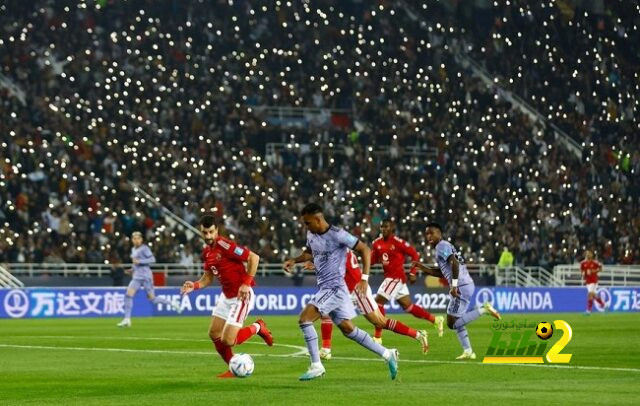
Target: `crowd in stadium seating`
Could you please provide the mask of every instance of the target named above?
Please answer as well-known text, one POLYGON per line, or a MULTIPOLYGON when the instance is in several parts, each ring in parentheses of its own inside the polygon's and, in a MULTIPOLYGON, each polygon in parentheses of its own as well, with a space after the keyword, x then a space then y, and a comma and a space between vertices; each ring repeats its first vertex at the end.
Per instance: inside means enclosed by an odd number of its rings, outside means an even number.
MULTIPOLYGON (((83 262, 128 261, 129 233, 144 229, 160 262, 197 262, 200 244, 134 191, 138 184, 175 213, 194 225, 202 212, 213 210, 224 223, 226 232, 259 253, 267 261, 278 261, 304 245, 304 234, 295 214, 309 200, 321 201, 333 220, 371 242, 383 217, 397 218, 398 232, 428 256, 422 229, 426 221, 440 221, 470 262, 495 263, 504 245, 511 247, 518 264, 546 266, 575 261, 588 246, 606 263, 633 263, 640 260, 640 152, 638 148, 637 55, 625 55, 624 45, 608 46, 601 38, 620 40, 620 23, 607 36, 581 37, 580 47, 572 47, 559 28, 541 30, 539 24, 515 16, 516 5, 492 10, 507 21, 497 21, 487 35, 502 35, 481 53, 486 37, 461 32, 466 19, 450 16, 439 9, 423 15, 424 24, 415 23, 401 6, 363 2, 220 2, 214 9, 195 2, 79 2, 73 6, 43 0, 3 5, 0 23, 5 28, 0 41, 2 73, 24 91, 24 101, 2 89, 0 208, 0 262, 83 262), (492 72, 515 80, 509 86, 587 147, 581 158, 563 147, 550 130, 517 111, 456 62, 450 51, 464 44, 492 72), (303 129, 284 129, 269 124, 254 108, 260 105, 345 108, 356 111, 349 127, 315 126, 303 129), (575 59, 592 45, 613 53, 594 74, 578 66, 575 59), (264 147, 267 141, 285 142, 291 146, 266 155, 264 147), (402 154, 407 146, 438 153, 432 157, 402 154), (545 58, 545 45, 533 45, 548 33, 553 60, 545 58), (317 152, 331 143, 344 146, 342 153, 317 152), (370 152, 375 146, 390 146, 386 156, 370 152), (540 60, 539 64, 524 63, 518 52, 540 60), (574 81, 568 77, 574 68, 581 72, 574 81), (517 38, 517 27, 521 27, 527 38, 517 38), (561 105, 568 117, 554 115, 561 105), (511 26, 512 17, 525 20, 511 26)), ((575 17, 567 21, 597 30, 599 19, 575 17)), ((638 31, 622 24, 622 33, 637 39, 638 31)))

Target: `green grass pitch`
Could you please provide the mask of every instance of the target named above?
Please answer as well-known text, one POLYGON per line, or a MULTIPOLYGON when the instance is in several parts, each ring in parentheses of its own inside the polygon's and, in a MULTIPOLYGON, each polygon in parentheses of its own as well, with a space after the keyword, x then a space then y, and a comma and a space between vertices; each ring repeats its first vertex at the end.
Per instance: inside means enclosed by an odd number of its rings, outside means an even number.
MULTIPOLYGON (((25 404, 70 404, 93 405, 124 404, 144 405, 189 404, 223 405, 242 404, 298 404, 402 405, 496 402, 500 404, 514 404, 523 400, 532 400, 546 404, 637 404, 640 394, 640 353, 637 342, 640 337, 640 314, 595 314, 589 317, 578 314, 505 315, 506 320, 548 321, 563 319, 573 327, 573 339, 562 352, 573 354, 570 364, 535 366, 482 364, 482 359, 491 338, 490 318, 484 316, 469 326, 470 338, 479 359, 461 362, 453 360, 461 351, 454 332, 446 330, 444 338, 438 338, 433 328, 429 327, 431 351, 426 357, 421 354, 418 342, 385 331, 384 344, 400 350, 400 372, 398 381, 391 381, 385 364, 334 329, 334 359, 325 362, 327 373, 324 378, 309 382, 298 382, 297 377, 308 367, 308 358, 299 354, 303 341, 294 316, 264 317, 274 334, 277 346, 268 349, 257 336, 235 350, 253 354, 257 369, 251 378, 219 380, 214 376, 226 369, 207 337, 208 317, 137 318, 131 329, 117 329, 115 319, 0 320, 0 405, 25 404)), ((399 315, 399 319, 413 326, 420 326, 422 322, 407 315, 399 315)), ((359 316, 357 324, 368 331, 373 329, 359 316)))

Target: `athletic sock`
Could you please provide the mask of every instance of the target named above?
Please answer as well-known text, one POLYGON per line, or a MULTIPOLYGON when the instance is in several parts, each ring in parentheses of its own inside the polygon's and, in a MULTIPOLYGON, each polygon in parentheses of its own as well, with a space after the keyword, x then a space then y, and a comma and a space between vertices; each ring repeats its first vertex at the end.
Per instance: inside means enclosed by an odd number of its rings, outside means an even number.
POLYGON ((158 297, 156 296, 152 301, 153 304, 163 304, 167 306, 171 306, 171 301, 167 300, 169 299, 158 297))
POLYGON ((217 338, 212 340, 217 351, 220 355, 224 362, 228 364, 233 356, 233 353, 232 348, 222 343, 221 338, 217 338))
POLYGON ((464 350, 465 351, 471 351, 471 346, 466 327, 462 326, 456 328, 456 331, 457 337, 460 343, 464 350))
POLYGON ((312 364, 320 363, 319 351, 318 346, 318 338, 316 330, 311 322, 306 322, 299 325, 302 331, 311 360, 312 364))
POLYGON ((412 304, 408 307, 407 306, 406 312, 411 314, 416 317, 419 318, 425 319, 433 323, 435 322, 435 316, 434 316, 418 305, 412 304))
POLYGON ((254 335, 259 331, 259 325, 256 323, 254 323, 250 325, 242 328, 238 331, 235 342, 236 345, 242 344, 254 335))
POLYGON ((591 312, 593 304, 593 299, 589 298, 587 304, 587 311, 591 312))
POLYGON ((344 336, 356 342, 365 348, 366 348, 384 358, 388 360, 388 355, 389 351, 384 347, 373 340, 372 337, 362 330, 355 326, 354 329, 350 334, 344 336))
POLYGON ((385 328, 399 334, 407 336, 414 338, 417 338, 417 331, 401 322, 393 319, 387 319, 385 328))
POLYGON ((130 319, 131 317, 133 302, 133 298, 127 295, 125 295, 124 302, 124 318, 126 319, 130 319))
POLYGON ((454 328, 457 329, 465 325, 478 318, 483 312, 484 314, 484 309, 482 308, 476 308, 464 314, 459 318, 458 318, 454 324, 454 328))
POLYGON ((322 347, 327 349, 331 349, 333 323, 331 319, 322 319, 321 324, 322 347))

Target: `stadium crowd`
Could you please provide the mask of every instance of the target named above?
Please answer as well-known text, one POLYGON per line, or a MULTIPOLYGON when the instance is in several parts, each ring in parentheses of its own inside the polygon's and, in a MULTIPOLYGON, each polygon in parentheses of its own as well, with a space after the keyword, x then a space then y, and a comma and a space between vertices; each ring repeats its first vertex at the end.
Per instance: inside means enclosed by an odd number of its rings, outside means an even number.
POLYGON ((2 74, 23 92, 2 91, 0 198, 0 262, 128 262, 129 233, 143 229, 159 262, 198 262, 199 243, 136 192, 137 185, 158 198, 163 205, 193 225, 202 212, 215 211, 228 234, 254 249, 267 261, 278 261, 304 245, 304 234, 296 216, 299 208, 310 200, 322 202, 332 220, 371 242, 383 217, 397 219, 398 234, 415 244, 425 257, 430 257, 422 231, 426 221, 440 221, 471 263, 496 263, 504 245, 512 248, 517 264, 551 266, 580 259, 585 248, 594 249, 604 263, 637 263, 640 259, 640 156, 638 134, 638 57, 624 52, 637 37, 638 9, 611 26, 622 6, 614 3, 599 32, 600 20, 577 13, 570 20, 557 10, 518 11, 515 5, 495 6, 491 28, 471 27, 460 11, 452 14, 427 1, 417 24, 401 3, 324 1, 318 2, 218 2, 215 8, 199 2, 108 1, 67 3, 40 0, 0 6, 2 74), (503 82, 585 146, 582 157, 565 148, 550 129, 512 107, 455 60, 453 50, 465 49, 503 82), (256 107, 264 105, 350 109, 354 112, 346 124, 317 123, 301 129, 273 125, 256 107), (585 27, 566 39, 557 28, 541 28, 543 18, 565 26, 585 27), (604 49, 586 59, 593 72, 580 66, 581 53, 594 47, 604 49), (267 153, 265 147, 269 141, 286 144, 267 153), (605 52, 614 56, 592 65, 605 52), (523 54, 541 63, 523 63, 523 54), (379 146, 389 153, 372 153, 379 146))

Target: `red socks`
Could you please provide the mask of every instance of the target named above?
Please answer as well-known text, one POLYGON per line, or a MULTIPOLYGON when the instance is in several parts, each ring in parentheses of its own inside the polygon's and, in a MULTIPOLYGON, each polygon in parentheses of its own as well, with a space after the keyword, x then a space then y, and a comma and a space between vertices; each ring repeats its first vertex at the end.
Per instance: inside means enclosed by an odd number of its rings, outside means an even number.
POLYGON ((331 349, 331 345, 332 333, 333 323, 331 319, 321 319, 321 324, 322 347, 323 348, 331 349))
POLYGON ((600 306, 604 307, 605 305, 604 301, 599 297, 597 295, 594 299, 600 306))
POLYGON ((435 317, 430 313, 425 310, 421 307, 417 305, 413 304, 412 304, 405 310, 407 313, 411 313, 414 317, 425 319, 433 323, 435 322, 435 317))
POLYGON ((217 339, 212 340, 214 344, 217 351, 225 362, 225 363, 229 364, 230 361, 233 356, 233 353, 232 348, 223 344, 220 338, 215 338, 217 339))
POLYGON ((386 323, 386 329, 394 332, 398 334, 405 335, 414 338, 417 336, 417 331, 413 329, 399 321, 391 319, 388 319, 386 323))
MULTIPOLYGON (((227 365, 233 356, 233 352, 232 347, 223 344, 221 338, 217 338, 212 340, 215 347, 217 351, 220 355, 227 365)), ((255 324, 250 325, 240 329, 237 335, 236 339, 235 344, 241 344, 257 333, 257 328, 255 324)))
POLYGON ((238 331, 238 332, 235 343, 237 345, 241 344, 257 333, 257 327, 253 324, 250 325, 242 328, 238 331))
MULTIPOLYGON (((382 329, 376 328, 375 327, 374 337, 377 338, 381 338, 382 333, 382 329)), ((384 305, 380 304, 378 304, 378 308, 382 315, 384 316, 386 313, 384 307, 384 305)))

